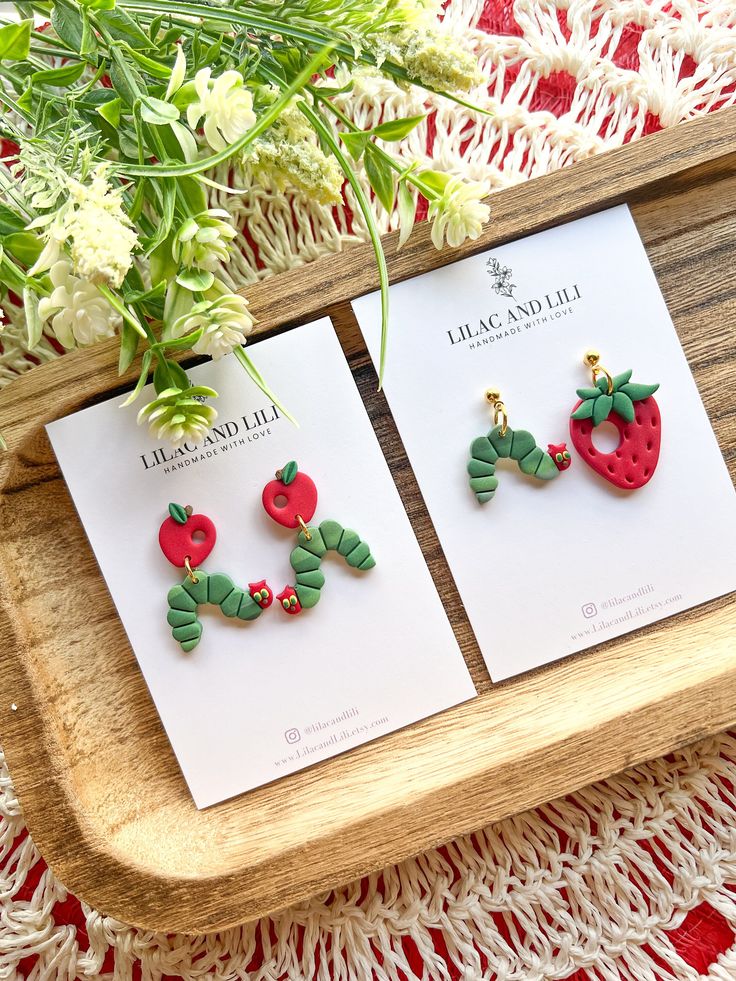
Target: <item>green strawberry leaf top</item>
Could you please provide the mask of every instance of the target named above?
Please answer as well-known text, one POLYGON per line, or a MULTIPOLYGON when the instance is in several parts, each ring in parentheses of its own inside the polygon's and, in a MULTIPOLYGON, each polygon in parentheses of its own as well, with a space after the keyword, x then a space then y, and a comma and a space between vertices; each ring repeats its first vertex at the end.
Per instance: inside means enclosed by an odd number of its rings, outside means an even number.
POLYGON ((170 516, 179 524, 184 525, 188 518, 187 512, 183 506, 175 503, 170 503, 168 507, 170 516))
POLYGON ((659 384, 648 385, 630 382, 632 370, 628 370, 612 378, 612 393, 608 394, 608 379, 604 375, 597 379, 594 387, 585 387, 577 389, 577 394, 581 401, 580 405, 573 411, 571 418, 577 420, 591 418, 594 426, 598 426, 609 417, 613 410, 627 422, 632 422, 635 417, 635 402, 644 400, 654 394, 659 389, 659 384))
POLYGON ((280 470, 280 478, 283 484, 290 485, 296 477, 298 471, 298 467, 296 461, 291 460, 280 470))

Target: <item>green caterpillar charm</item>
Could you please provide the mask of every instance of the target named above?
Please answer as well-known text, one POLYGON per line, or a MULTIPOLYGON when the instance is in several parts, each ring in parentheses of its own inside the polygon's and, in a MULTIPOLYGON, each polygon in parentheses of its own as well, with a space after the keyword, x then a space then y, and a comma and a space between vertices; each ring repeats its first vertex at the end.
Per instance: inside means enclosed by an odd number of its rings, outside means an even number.
POLYGON ((345 558, 348 565, 361 571, 366 571, 374 567, 376 563, 366 542, 362 541, 357 533, 332 520, 325 520, 318 526, 307 526, 316 510, 318 496, 316 486, 307 474, 299 470, 295 461, 291 461, 275 473, 275 478, 264 487, 262 498, 264 509, 273 520, 285 527, 300 530, 297 537, 297 546, 291 551, 290 562, 296 574, 295 585, 288 585, 276 597, 285 612, 293 616, 319 603, 325 578, 320 568, 323 558, 328 551, 334 551, 345 558))
POLYGON ((317 527, 312 526, 299 533, 297 546, 291 552, 290 563, 296 574, 295 586, 288 586, 277 597, 286 613, 297 614, 303 609, 314 607, 319 601, 325 578, 320 568, 323 559, 328 551, 334 551, 343 556, 349 566, 364 571, 373 568, 376 563, 366 542, 362 541, 356 532, 343 528, 337 521, 325 520, 317 527))
POLYGON ((548 452, 539 447, 531 433, 525 430, 514 430, 508 425, 505 407, 497 390, 489 390, 486 394, 486 400, 492 404, 494 409, 494 428, 485 436, 480 436, 473 441, 470 448, 470 459, 467 465, 470 486, 480 504, 484 504, 494 497, 498 484, 496 466, 498 459, 511 459, 517 462, 522 473, 544 481, 553 479, 570 466, 570 455, 564 444, 549 444, 548 452))
POLYGON ((249 585, 249 592, 244 591, 235 585, 230 577, 221 573, 210 574, 196 567, 209 556, 216 541, 216 529, 211 519, 202 514, 193 514, 193 508, 171 503, 169 507, 169 515, 159 528, 159 543, 162 551, 171 564, 186 571, 186 576, 181 583, 172 587, 168 594, 168 620, 174 638, 185 652, 193 650, 200 641, 203 627, 198 615, 198 606, 208 604, 219 606, 225 616, 246 621, 255 620, 273 601, 273 595, 265 580, 249 585))
POLYGON ((265 607, 271 603, 272 596, 265 582, 251 585, 250 592, 246 592, 235 585, 230 577, 221 573, 210 574, 199 570, 195 574, 196 583, 187 575, 181 584, 173 586, 168 595, 169 610, 167 620, 172 629, 172 635, 186 653, 193 650, 199 642, 203 629, 197 613, 199 606, 205 604, 218 605, 226 617, 249 621, 257 619, 265 607))

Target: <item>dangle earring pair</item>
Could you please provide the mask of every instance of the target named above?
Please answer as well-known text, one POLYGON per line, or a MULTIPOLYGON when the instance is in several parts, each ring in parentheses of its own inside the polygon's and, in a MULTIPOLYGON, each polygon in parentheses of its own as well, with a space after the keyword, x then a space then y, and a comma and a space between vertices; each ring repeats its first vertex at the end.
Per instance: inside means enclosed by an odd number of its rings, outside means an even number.
MULTIPOLYGON (((199 643, 204 628, 198 616, 199 606, 206 604, 218 606, 226 617, 249 621, 256 620, 273 602, 274 596, 265 579, 249 584, 247 591, 240 589, 227 574, 205 572, 201 566, 213 549, 217 536, 215 525, 209 517, 177 504, 169 504, 169 515, 159 528, 159 545, 169 562, 186 573, 182 582, 172 587, 168 594, 168 620, 174 638, 185 652, 193 650, 199 643)), ((289 461, 263 489, 262 503, 269 516, 280 525, 298 531, 297 542, 290 555, 290 564, 296 574, 294 584, 286 586, 276 598, 283 611, 292 616, 317 605, 326 579, 320 568, 327 551, 335 551, 352 567, 362 571, 370 570, 376 564, 368 545, 353 531, 332 520, 324 520, 317 526, 309 524, 316 510, 318 496, 316 486, 308 475, 299 471, 295 461, 289 461)))
MULTIPOLYGON (((572 409, 569 424, 571 443, 588 466, 610 483, 623 490, 634 490, 644 486, 652 477, 658 462, 661 440, 661 414, 654 396, 659 384, 639 384, 631 381, 632 369, 614 376, 600 364, 600 354, 590 349, 584 356, 584 363, 592 372, 592 386, 577 389, 578 401, 572 409), (593 433, 596 427, 607 420, 618 430, 619 444, 612 452, 604 453, 593 444, 593 433)), ((482 505, 492 499, 498 486, 496 466, 499 459, 507 458, 516 461, 523 473, 544 481, 551 480, 570 467, 572 460, 565 443, 548 444, 547 451, 542 450, 528 431, 510 429, 506 408, 497 389, 488 389, 484 397, 492 405, 494 426, 486 436, 481 436, 472 441, 467 469, 471 488, 482 505)))

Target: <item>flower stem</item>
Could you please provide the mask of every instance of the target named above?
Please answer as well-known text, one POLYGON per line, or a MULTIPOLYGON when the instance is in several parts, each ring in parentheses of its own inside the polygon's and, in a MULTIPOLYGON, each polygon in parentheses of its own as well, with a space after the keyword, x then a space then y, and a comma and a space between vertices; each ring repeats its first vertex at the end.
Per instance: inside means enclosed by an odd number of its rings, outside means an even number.
POLYGON ((381 333, 379 367, 379 392, 382 387, 387 345, 389 301, 389 285, 388 272, 379 231, 372 212, 370 203, 349 162, 343 153, 332 131, 320 114, 304 102, 299 102, 299 108, 321 137, 339 163, 353 191, 366 223, 378 267, 381 296, 381 333))

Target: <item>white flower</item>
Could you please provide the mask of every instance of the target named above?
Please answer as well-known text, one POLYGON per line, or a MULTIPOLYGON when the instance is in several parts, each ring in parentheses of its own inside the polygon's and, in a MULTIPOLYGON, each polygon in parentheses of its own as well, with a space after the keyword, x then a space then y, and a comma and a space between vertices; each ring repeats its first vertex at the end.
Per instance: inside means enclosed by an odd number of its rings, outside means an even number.
POLYGON ((173 255, 175 260, 187 268, 199 268, 214 272, 221 262, 227 263, 230 259, 229 243, 236 237, 236 231, 228 221, 229 213, 222 209, 210 209, 186 220, 176 234, 173 244, 173 255))
POLYGON ((410 76, 438 91, 469 91, 473 85, 481 83, 483 77, 479 70, 476 59, 462 48, 455 38, 449 33, 426 29, 408 31, 401 37, 398 49, 398 56, 410 76))
POLYGON ((210 68, 203 68, 197 72, 194 81, 196 91, 200 101, 190 104, 187 110, 187 119, 191 129, 196 129, 200 120, 204 116, 204 132, 208 143, 213 150, 219 151, 234 143, 248 131, 256 122, 256 116, 253 110, 253 98, 251 92, 245 87, 242 75, 234 70, 226 71, 212 82, 210 68))
MULTIPOLYGON (((216 360, 231 352, 235 347, 243 344, 252 329, 254 321, 248 310, 247 300, 243 296, 229 292, 223 292, 214 299, 206 299, 194 305, 188 313, 178 318, 172 326, 173 337, 180 337, 202 328, 204 332, 191 348, 195 353, 209 356, 216 360)), ((216 282, 216 288, 220 291, 227 288, 216 282)))
POLYGON ((89 185, 70 178, 68 182, 70 196, 53 217, 45 216, 31 223, 27 228, 46 227, 46 242, 41 254, 30 271, 32 276, 49 269, 62 258, 62 246, 71 239, 70 248, 75 273, 92 284, 103 283, 117 289, 133 263, 132 252, 138 242, 137 235, 122 207, 122 189, 111 189, 106 174, 108 164, 102 164, 96 170, 89 185))
POLYGON ((156 398, 141 409, 138 414, 138 423, 148 422, 150 435, 156 439, 168 439, 176 449, 185 443, 200 444, 207 435, 209 429, 217 417, 217 411, 202 399, 216 397, 217 393, 212 389, 201 386, 185 390, 170 388, 160 393, 156 398))
POLYGON ((93 284, 73 275, 70 262, 63 259, 56 262, 50 270, 50 278, 54 289, 50 297, 43 297, 39 302, 38 311, 42 321, 50 320, 52 329, 62 345, 67 348, 90 345, 103 338, 112 337, 121 325, 121 319, 93 284))
POLYGON ((172 95, 176 93, 183 83, 186 75, 186 59, 182 47, 178 45, 175 61, 165 95, 165 100, 168 101, 172 95))
POLYGON ((66 216, 66 229, 71 241, 71 254, 75 269, 78 274, 93 283, 104 283, 114 288, 119 287, 132 264, 132 251, 137 244, 137 235, 122 207, 122 189, 111 189, 106 177, 107 164, 98 166, 89 185, 71 180, 71 197, 74 207, 66 216))
POLYGON ((268 137, 255 139, 241 163, 247 178, 256 180, 267 189, 274 187, 282 192, 288 185, 297 189, 319 203, 329 205, 341 202, 344 176, 338 163, 332 156, 328 157, 316 143, 309 139, 299 139, 293 142, 287 139, 268 137))
POLYGON ((448 180, 440 197, 429 202, 428 217, 433 223, 431 237, 436 248, 441 250, 445 238, 451 247, 459 247, 467 238, 474 240, 478 238, 490 212, 489 206, 480 201, 485 194, 485 186, 477 182, 465 182, 461 177, 455 177, 448 180))

